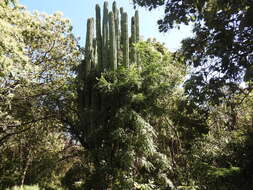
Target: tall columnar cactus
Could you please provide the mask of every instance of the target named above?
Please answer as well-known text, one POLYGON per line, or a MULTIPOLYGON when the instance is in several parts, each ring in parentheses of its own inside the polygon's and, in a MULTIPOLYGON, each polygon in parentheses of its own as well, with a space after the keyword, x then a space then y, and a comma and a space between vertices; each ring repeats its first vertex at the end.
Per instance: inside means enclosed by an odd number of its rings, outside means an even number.
POLYGON ((94 112, 104 110, 105 109, 106 102, 103 96, 98 93, 94 88, 96 81, 95 77, 99 76, 102 72, 110 70, 116 70, 119 65, 127 67, 131 64, 138 63, 138 55, 136 58, 136 52, 132 45, 139 41, 139 16, 137 11, 131 21, 131 43, 129 43, 128 26, 128 17, 127 13, 123 11, 123 8, 117 9, 116 2, 113 3, 113 7, 110 13, 108 9, 108 2, 104 1, 103 18, 101 18, 101 13, 100 6, 96 4, 95 12, 96 10, 96 36, 94 36, 94 18, 89 18, 87 22, 87 26, 85 50, 85 58, 80 67, 79 75, 80 81, 79 83, 80 87, 78 92, 79 96, 79 104, 81 125, 85 127, 86 125, 85 133, 89 133, 88 131, 95 125, 94 112), (89 119, 84 120, 82 116, 85 114, 89 119))
MULTIPOLYGON (((124 10, 122 6, 120 9, 121 20, 120 21, 121 31, 122 33, 123 28, 122 27, 124 23, 123 22, 123 16, 124 10)), ((123 36, 121 32, 120 41, 120 48, 122 48, 123 42, 123 36)))
POLYGON ((96 35, 97 56, 98 70, 100 73, 103 69, 103 65, 102 52, 103 47, 101 31, 101 18, 100 7, 97 3, 96 8, 96 35))
POLYGON ((121 26, 122 30, 121 34, 122 36, 123 56, 123 65, 127 67, 129 66, 129 45, 128 28, 128 17, 127 13, 122 13, 122 17, 121 20, 122 18, 121 26))
MULTIPOLYGON (((81 136, 79 132, 80 142, 85 145, 87 149, 93 150, 93 148, 96 144, 97 140, 94 134, 96 134, 102 127, 106 126, 111 112, 115 111, 113 106, 117 105, 117 107, 121 106, 121 102, 117 100, 115 101, 114 105, 111 105, 107 95, 102 93, 96 89, 97 82, 96 78, 101 76, 101 73, 108 71, 117 71, 117 66, 129 67, 130 63, 133 64, 138 63, 138 55, 136 59, 136 52, 132 45, 139 41, 139 16, 137 11, 131 21, 131 43, 129 42, 128 27, 128 17, 127 13, 123 11, 123 8, 117 9, 116 2, 113 3, 113 7, 110 13, 108 9, 108 2, 105 1, 103 7, 103 18, 101 18, 101 13, 100 6, 96 4, 96 32, 94 29, 94 18, 89 18, 87 22, 87 26, 85 50, 85 57, 80 66, 78 75, 80 80, 79 82, 78 95, 79 102, 78 104, 80 124, 81 136)), ((100 187, 94 189, 104 189, 106 188, 101 187, 100 187)))
POLYGON ((103 67, 104 69, 108 67, 108 45, 109 35, 109 31, 108 14, 108 2, 106 1, 104 2, 103 17, 103 25, 102 30, 103 28, 102 34, 103 32, 102 39, 102 55, 103 67))
POLYGON ((110 62, 109 67, 110 70, 116 70, 117 68, 117 42, 115 32, 115 23, 114 16, 113 12, 110 12, 109 15, 109 35, 110 33, 109 38, 109 58, 110 62))
POLYGON ((117 56, 118 61, 119 63, 120 51, 120 39, 121 33, 120 29, 119 16, 119 9, 118 11, 116 3, 114 0, 113 4, 112 8, 113 8, 114 19, 115 27, 115 34, 116 40, 117 56))
POLYGON ((137 10, 134 15, 131 19, 131 35, 129 43, 128 26, 128 15, 124 12, 123 8, 118 9, 115 1, 112 6, 112 10, 109 14, 108 4, 105 0, 103 7, 103 18, 101 18, 101 12, 100 7, 97 3, 95 10, 96 10, 96 36, 94 36, 94 18, 89 18, 87 22, 87 29, 85 51, 84 69, 83 73, 84 77, 82 78, 86 78, 93 69, 98 75, 102 72, 108 70, 117 70, 118 65, 122 64, 126 67, 128 67, 130 63, 133 64, 139 62, 139 57, 133 45, 140 40, 139 27, 139 14, 137 10))
POLYGON ((139 42, 140 38, 139 23, 139 12, 137 11, 135 11, 135 18, 134 16, 135 20, 135 25, 136 29, 135 27, 136 33, 136 42, 139 42))
POLYGON ((136 20, 134 16, 131 18, 131 46, 130 55, 131 55, 130 57, 131 63, 136 63, 136 52, 134 46, 134 45, 136 42, 136 25, 135 20, 136 20))
POLYGON ((139 41, 140 37, 139 30, 139 14, 137 10, 134 15, 131 19, 131 35, 129 43, 128 28, 128 15, 124 11, 121 6, 120 11, 117 7, 116 2, 113 1, 112 10, 109 14, 108 4, 105 0, 103 7, 103 17, 101 20, 101 12, 100 7, 97 3, 95 10, 96 10, 96 37, 94 38, 94 19, 88 19, 87 28, 86 44, 85 49, 86 53, 85 60, 85 77, 89 74, 91 69, 98 71, 98 74, 104 71, 109 70, 116 70, 117 66, 121 64, 127 67, 131 64, 138 63, 139 61, 139 57, 134 47, 134 44, 139 41))
MULTIPOLYGON (((136 37, 135 38, 136 42, 135 43, 139 42, 140 38, 139 23, 139 12, 137 11, 135 11, 135 18, 134 16, 135 20, 135 25, 136 37)), ((138 66, 139 64, 140 58, 137 52, 135 56, 136 56, 136 62, 138 66)))
POLYGON ((94 60, 93 55, 94 55, 93 52, 94 51, 93 48, 94 30, 94 20, 93 18, 89 18, 87 22, 87 28, 86 37, 85 54, 85 78, 87 77, 90 72, 92 65, 92 60, 94 60))

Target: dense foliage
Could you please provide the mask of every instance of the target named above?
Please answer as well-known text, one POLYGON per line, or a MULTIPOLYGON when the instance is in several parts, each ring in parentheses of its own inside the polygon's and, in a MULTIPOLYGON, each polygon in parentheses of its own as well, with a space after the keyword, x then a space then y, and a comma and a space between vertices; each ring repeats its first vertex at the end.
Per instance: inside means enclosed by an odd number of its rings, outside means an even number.
POLYGON ((179 89, 177 89, 184 76, 184 68, 178 63, 173 63, 171 54, 161 45, 155 42, 141 42, 137 46, 139 57, 142 61, 139 67, 133 64, 128 68, 120 65, 117 70, 105 72, 100 77, 97 82, 93 83, 93 93, 103 98, 103 110, 99 109, 91 108, 92 114, 88 109, 82 118, 92 118, 92 125, 88 119, 86 124, 76 131, 82 138, 87 140, 84 146, 88 151, 87 158, 94 168, 91 170, 85 186, 88 189, 94 188, 97 189, 110 187, 114 189, 131 189, 135 188, 154 189, 165 189, 172 186, 168 170, 170 166, 169 160, 164 152, 162 152, 157 142, 161 128, 168 130, 169 125, 160 126, 156 120, 162 116, 166 117, 169 102, 171 101, 179 89), (177 69, 177 73, 171 72, 177 69), (100 183, 95 183, 99 179, 100 183), (88 131, 86 133, 81 131, 88 131))
POLYGON ((252 18, 253 6, 252 1, 244 0, 224 0, 220 1, 212 0, 169 0, 165 1, 153 0, 133 0, 134 3, 152 9, 160 6, 164 7, 164 18, 158 21, 160 31, 165 32, 182 24, 189 24, 193 25, 193 29, 194 37, 182 41, 183 46, 181 51, 185 58, 185 62, 193 67, 191 77, 185 85, 187 92, 192 95, 195 100, 201 103, 205 101, 212 101, 215 103, 219 103, 228 91, 232 93, 240 91, 240 84, 245 81, 245 86, 250 90, 252 89, 252 66, 253 62, 252 58, 253 40, 252 42, 253 28, 252 18))
POLYGON ((9 4, 2 1, 0 3, 0 63, 0 167, 0 189, 13 185, 36 183, 42 184, 53 181, 54 176, 57 168, 60 169, 62 155, 61 151, 65 150, 68 140, 63 133, 63 124, 60 120, 61 116, 64 112, 63 107, 73 96, 73 90, 69 90, 73 79, 73 68, 78 64, 79 58, 79 52, 76 41, 71 32, 71 26, 69 20, 61 18, 59 13, 50 16, 37 13, 32 14, 15 4, 9 4))
MULTIPOLYGON (((99 51, 92 45, 93 38, 89 39, 85 51, 78 47, 78 43, 72 33, 70 22, 59 14, 49 15, 29 12, 13 1, 0 1, 0 185, 0 189, 55 190, 105 189, 162 190, 174 189, 189 190, 198 190, 221 189, 225 190, 252 189, 253 143, 253 95, 251 90, 252 80, 252 21, 251 17, 252 5, 249 1, 185 1, 133 0, 137 4, 151 9, 161 6, 165 6, 165 18, 159 22, 161 31, 165 31, 181 23, 194 25, 194 38, 183 40, 183 47, 179 52, 171 53, 161 44, 155 40, 139 41, 138 14, 135 15, 132 24, 132 37, 128 39, 126 13, 122 14, 124 37, 123 44, 110 41, 108 54, 99 51), (87 55, 92 56, 97 53, 104 56, 97 63, 113 69, 97 67, 100 72, 91 67, 87 67, 87 55), (80 94, 90 101, 81 109, 80 94), (90 73, 85 79, 81 77, 86 68, 90 73), (101 62, 104 58, 109 63, 101 62), (131 57, 125 57, 130 52, 131 57)), ((104 31, 106 38, 115 38, 106 34, 113 29, 112 24, 104 31)), ((109 14, 112 23, 112 14, 119 14, 114 3, 113 13, 109 14)), ((90 24, 89 31, 94 32, 90 24)), ((95 22, 90 18, 89 23, 95 22)))
POLYGON ((156 0, 132 0, 137 5, 146 7, 150 10, 159 7, 164 7, 164 18, 158 21, 160 31, 165 32, 176 27, 180 27, 180 24, 192 25, 194 36, 182 41, 182 48, 178 52, 184 63, 190 67, 189 79, 184 84, 185 91, 189 98, 191 104, 196 106, 205 113, 209 131, 207 136, 198 139, 189 150, 186 158, 188 161, 186 170, 191 172, 185 172, 186 176, 184 183, 191 184, 191 189, 252 189, 252 182, 251 184, 252 174, 249 170, 252 162, 250 148, 252 145, 252 134, 250 129, 252 126, 252 107, 250 102, 252 102, 252 59, 253 43, 252 39, 253 33, 252 14, 253 10, 252 5, 252 1, 243 0, 239 1, 227 0, 222 1, 208 0, 196 0, 191 1, 185 0, 162 1, 156 0))

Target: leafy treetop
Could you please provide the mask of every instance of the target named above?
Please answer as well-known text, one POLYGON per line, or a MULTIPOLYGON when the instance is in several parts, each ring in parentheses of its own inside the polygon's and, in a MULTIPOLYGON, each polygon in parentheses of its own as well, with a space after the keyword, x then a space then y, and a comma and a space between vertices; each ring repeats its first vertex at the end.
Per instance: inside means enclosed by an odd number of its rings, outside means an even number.
POLYGON ((158 21, 160 31, 165 32, 181 24, 193 24, 193 31, 196 36, 182 41, 183 45, 181 51, 185 58, 185 62, 194 67, 190 78, 186 83, 186 91, 196 97, 196 101, 201 102, 209 100, 215 103, 219 103, 220 97, 224 97, 226 93, 234 93, 240 91, 239 84, 245 81, 249 90, 252 88, 253 72, 252 60, 253 40, 252 42, 253 26, 252 20, 253 5, 251 1, 245 0, 224 0, 220 1, 214 0, 175 0, 171 1, 149 0, 133 0, 134 3, 152 9, 160 6, 164 6, 164 18, 158 21))

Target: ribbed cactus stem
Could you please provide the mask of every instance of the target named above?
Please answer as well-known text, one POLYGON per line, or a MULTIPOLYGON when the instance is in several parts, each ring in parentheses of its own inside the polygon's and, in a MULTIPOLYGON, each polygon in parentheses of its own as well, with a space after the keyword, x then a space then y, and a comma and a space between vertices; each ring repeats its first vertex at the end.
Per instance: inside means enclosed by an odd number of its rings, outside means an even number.
MULTIPOLYGON (((123 16, 124 10, 123 12, 123 7, 121 7, 120 10, 121 20, 120 21, 121 31, 122 33, 123 20, 123 16)), ((120 45, 121 47, 119 48, 122 48, 123 40, 123 36, 121 32, 120 40, 120 45)))
POLYGON ((110 12, 109 15, 109 35, 110 33, 109 42, 109 56, 110 64, 109 66, 110 70, 116 70, 117 68, 117 49, 116 42, 115 27, 114 16, 113 12, 110 12))
POLYGON ((115 18, 115 14, 117 10, 117 5, 115 0, 112 5, 112 10, 115 18))
POLYGON ((103 69, 106 69, 108 66, 108 48, 109 32, 108 15, 108 2, 106 1, 104 2, 103 13, 103 26, 102 30, 103 28, 102 34, 103 32, 102 37, 102 48, 103 46, 102 50, 103 64, 103 69))
MULTIPOLYGON (((89 82, 92 83, 88 85, 90 85, 89 89, 90 93, 90 97, 89 98, 91 103, 91 107, 94 109, 96 109, 100 107, 100 98, 98 92, 93 88, 94 84, 94 82, 97 80, 93 79, 94 80, 89 82)), ((99 72, 98 63, 98 57, 97 52, 98 54, 97 48, 98 50, 97 45, 97 40, 95 37, 93 40, 93 50, 94 48, 93 55, 93 59, 94 57, 93 63, 94 67, 91 68, 91 69, 96 72, 92 72, 94 73, 96 77, 97 72, 99 72)), ((92 116, 90 121, 91 123, 92 126, 93 124, 93 116, 92 116)))
MULTIPOLYGON (((140 37, 139 22, 139 13, 136 9, 135 14, 135 20, 136 34, 136 42, 139 42, 140 41, 140 37)), ((139 64, 140 58, 138 53, 136 53, 136 62, 138 66, 139 64)))
POLYGON ((135 19, 136 33, 136 42, 139 42, 140 38, 139 22, 139 12, 137 11, 135 11, 135 19))
POLYGON ((122 17, 121 20, 122 18, 121 27, 122 31, 121 34, 122 38, 123 60, 123 64, 125 67, 129 67, 129 45, 128 28, 128 17, 127 13, 122 13, 122 17))
POLYGON ((97 71, 98 69, 98 61, 97 48, 98 50, 97 45, 97 40, 95 37, 93 40, 93 52, 92 61, 91 70, 93 70, 97 71))
POLYGON ((92 60, 94 60, 93 55, 93 46, 94 30, 94 20, 93 18, 89 18, 87 22, 87 29, 86 36, 85 53, 85 77, 87 77, 90 72, 92 64, 92 60))
POLYGON ((117 8, 116 14, 117 16, 116 15, 115 26, 115 30, 117 31, 116 35, 117 47, 117 57, 119 63, 120 60, 120 53, 121 49, 120 44, 121 33, 120 26, 119 11, 117 8))
POLYGON ((100 7, 97 3, 96 8, 96 39, 97 53, 96 51, 97 57, 97 63, 98 71, 100 71, 100 73, 103 69, 103 61, 102 57, 103 59, 102 51, 103 47, 102 44, 101 27, 101 14, 100 7))
POLYGON ((120 33, 119 18, 119 9, 118 11, 116 3, 114 0, 113 5, 112 7, 114 16, 115 30, 116 43, 117 53, 117 58, 119 62, 120 52, 120 33))
POLYGON ((132 64, 136 63, 136 52, 134 46, 134 45, 136 42, 136 24, 135 17, 132 17, 131 20, 131 58, 130 56, 131 60, 131 63, 134 63, 132 64))
POLYGON ((94 60, 94 51, 93 47, 94 31, 94 20, 93 18, 89 18, 87 22, 86 42, 85 47, 85 78, 84 93, 84 102, 86 107, 90 107, 91 105, 91 92, 90 85, 87 81, 86 79, 90 73, 92 67, 95 67, 93 66, 94 60))

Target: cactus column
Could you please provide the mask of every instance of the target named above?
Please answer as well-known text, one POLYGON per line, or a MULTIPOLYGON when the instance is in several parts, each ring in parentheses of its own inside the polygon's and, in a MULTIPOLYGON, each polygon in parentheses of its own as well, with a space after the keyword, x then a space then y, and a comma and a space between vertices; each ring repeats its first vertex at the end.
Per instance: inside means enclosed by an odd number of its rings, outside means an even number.
POLYGON ((102 53, 103 69, 109 68, 108 67, 108 48, 109 32, 108 15, 108 2, 106 1, 104 2, 103 17, 103 25, 102 30, 103 28, 102 34, 103 32, 102 39, 102 53))
POLYGON ((115 30, 116 43, 117 51, 117 60, 119 63, 120 59, 119 61, 120 53, 120 38, 121 34, 119 22, 119 9, 118 11, 116 3, 114 0, 113 5, 113 12, 114 16, 115 30))
MULTIPOLYGON (((113 2, 112 10, 109 14, 108 6, 108 2, 104 1, 103 17, 102 28, 101 25, 101 13, 99 5, 96 5, 96 40, 93 42, 86 40, 86 48, 87 55, 85 59, 86 66, 85 67, 87 71, 86 74, 87 75, 93 67, 100 73, 107 70, 116 70, 119 64, 121 64, 128 67, 130 63, 134 64, 139 62, 139 58, 134 47, 134 44, 139 41, 139 16, 138 11, 135 11, 135 15, 131 18, 131 36, 129 44, 128 29, 128 15, 123 10, 123 8, 120 8, 121 19, 119 19, 119 10, 117 9, 116 2, 113 2), (91 50, 93 52, 93 56, 89 56, 91 50), (93 44, 93 48, 90 48, 92 44, 93 44)), ((94 31, 87 28, 87 39, 94 38, 94 31)), ((93 20, 89 19, 88 22, 87 27, 91 28, 94 22, 93 20)))
POLYGON ((134 45, 136 42, 136 25, 135 20, 136 20, 134 16, 131 18, 131 47, 130 54, 131 52, 130 56, 131 54, 130 59, 132 64, 136 63, 136 53, 134 45))
POLYGON ((97 59, 98 67, 98 71, 101 72, 103 71, 103 66, 102 51, 103 47, 101 31, 101 18, 100 7, 97 3, 96 8, 96 34, 97 50, 97 59))
POLYGON ((123 13, 122 11, 122 16, 121 20, 122 18, 121 26, 122 30, 121 35, 122 35, 121 39, 122 37, 123 55, 123 64, 125 67, 129 67, 129 45, 128 28, 128 17, 127 13, 123 13))
POLYGON ((117 68, 117 44, 115 32, 115 23, 114 16, 113 12, 110 12, 109 15, 109 35, 110 33, 109 38, 109 58, 110 62, 109 67, 110 70, 116 70, 117 68))
POLYGON ((136 32, 136 42, 139 42, 140 38, 140 34, 138 33, 140 33, 139 28, 139 12, 137 11, 135 11, 135 18, 134 16, 135 20, 135 24, 136 30, 135 28, 136 32))
MULTIPOLYGON (((139 12, 137 11, 135 11, 135 17, 134 15, 135 21, 135 30, 136 34, 135 41, 136 39, 135 43, 139 42, 140 38, 139 23, 139 12)), ((136 53, 136 62, 138 66, 139 64, 139 58, 140 60, 138 53, 136 53)))
POLYGON ((94 60, 93 55, 94 55, 93 52, 94 51, 93 48, 94 29, 94 20, 93 18, 89 18, 87 22, 87 28, 86 37, 85 54, 85 78, 87 77, 90 72, 92 65, 92 60, 94 60))
MULTIPOLYGON (((123 22, 123 15, 124 11, 122 6, 120 9, 121 20, 120 21, 121 30, 120 43, 120 48, 122 48, 123 41, 123 37, 122 33, 123 27, 122 27, 124 23, 123 22)), ((128 21, 128 20, 127 19, 127 21, 128 21)))

